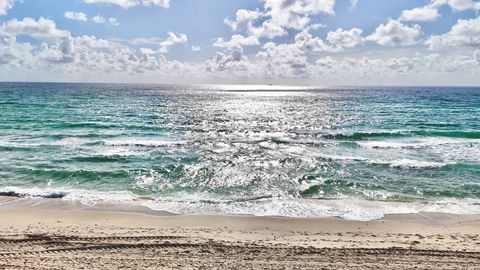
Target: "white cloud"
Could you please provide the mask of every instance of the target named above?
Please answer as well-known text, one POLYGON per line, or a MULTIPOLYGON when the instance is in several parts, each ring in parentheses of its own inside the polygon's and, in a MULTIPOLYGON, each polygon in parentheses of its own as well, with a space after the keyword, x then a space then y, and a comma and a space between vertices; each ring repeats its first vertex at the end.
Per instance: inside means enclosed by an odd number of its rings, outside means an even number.
POLYGON ((249 65, 248 60, 243 54, 243 50, 240 48, 232 48, 229 53, 219 52, 216 53, 215 56, 209 59, 205 63, 205 71, 210 72, 218 73, 218 72, 222 73, 226 72, 230 74, 243 75, 249 69, 249 65))
POLYGON ((364 39, 362 36, 362 30, 357 28, 354 28, 350 30, 344 30, 340 28, 335 31, 332 31, 328 33, 327 38, 328 43, 336 47, 341 48, 352 48, 363 43, 364 39))
POLYGON ((119 24, 118 20, 116 18, 110 17, 108 19, 103 17, 104 16, 96 15, 91 20, 96 23, 99 24, 108 24, 114 26, 118 26, 119 24))
POLYGON ((432 78, 434 83, 444 83, 446 84, 465 83, 465 78, 473 79, 480 70, 480 66, 477 61, 474 54, 461 55, 445 55, 433 54, 424 56, 417 54, 412 56, 396 57, 390 57, 386 58, 377 56, 361 57, 343 57, 333 58, 329 56, 319 58, 307 68, 309 76, 319 76, 325 80, 335 83, 347 79, 351 82, 362 84, 368 84, 374 81, 381 84, 409 84, 421 82, 423 84, 432 84, 432 78), (377 74, 381 74, 381 81, 379 78, 377 74))
POLYGON ((470 9, 479 10, 480 10, 480 2, 479 2, 475 0, 432 0, 430 6, 435 7, 433 8, 438 8, 444 5, 446 5, 450 6, 453 10, 458 11, 462 11, 470 9))
POLYGON ((477 18, 466 20, 459 19, 455 25, 451 29, 448 33, 441 35, 434 35, 429 38, 425 43, 429 45, 430 49, 439 49, 456 46, 467 46, 480 47, 480 17, 477 18))
MULTIPOLYGON (((0 66, 11 68, 20 67, 24 69, 40 71, 47 70, 53 74, 57 72, 64 74, 68 73, 83 74, 100 72, 106 74, 118 73, 123 75, 132 74, 153 73, 157 75, 164 74, 175 74, 180 76, 190 72, 191 68, 188 64, 167 60, 160 50, 142 49, 136 50, 126 45, 110 40, 100 39, 94 36, 81 36, 73 37, 69 31, 58 29, 52 20, 41 18, 37 20, 26 18, 20 21, 14 19, 0 26, 0 66), (21 43, 17 41, 16 36, 28 36, 41 41, 37 44, 26 42, 21 43)), ((186 41, 186 36, 182 34, 176 34, 170 33, 168 38, 161 43, 167 47, 173 44, 186 41)))
POLYGON ((165 39, 160 38, 156 37, 145 38, 141 37, 143 38, 135 38, 129 42, 135 45, 160 45, 165 39))
POLYGON ((187 42, 188 38, 186 34, 180 33, 169 32, 168 35, 167 39, 157 38, 159 37, 143 38, 137 38, 130 41, 131 44, 138 45, 151 45, 158 46, 158 48, 157 52, 161 53, 165 53, 168 52, 168 48, 176 44, 183 44, 187 42))
POLYGON ((65 62, 63 63, 71 62, 73 58, 73 41, 70 32, 58 29, 54 21, 42 17, 37 20, 30 18, 25 18, 20 21, 16 19, 11 20, 5 23, 0 27, 0 31, 12 36, 13 39, 17 36, 29 36, 36 39, 53 44, 52 46, 48 46, 46 43, 41 44, 41 53, 37 54, 40 56, 48 54, 48 55, 53 57, 53 51, 55 51, 55 60, 59 62, 65 62))
POLYGON ((160 46, 167 47, 168 47, 178 43, 186 43, 188 40, 187 34, 170 32, 168 34, 168 38, 160 44, 162 45, 160 46))
POLYGON ((93 17, 92 20, 94 22, 98 24, 102 24, 106 23, 106 19, 103 17, 99 15, 97 15, 93 17))
POLYGON ((367 40, 373 41, 383 46, 388 46, 411 45, 418 43, 417 39, 421 33, 421 29, 419 25, 415 25, 411 26, 405 25, 398 21, 390 19, 386 24, 382 24, 376 28, 374 33, 367 37, 367 40))
POLYGON ((440 16, 437 9, 429 6, 425 6, 425 7, 414 8, 414 9, 402 11, 401 15, 399 19, 401 21, 433 21, 440 17, 440 16))
POLYGON ((0 0, 0 16, 6 15, 8 10, 14 7, 15 0, 0 0))
MULTIPOLYGON (((332 53, 339 52, 346 48, 351 48, 363 43, 362 30, 357 28, 349 30, 338 29, 332 32, 327 35, 327 41, 310 33, 310 29, 317 29, 324 25, 316 24, 308 27, 295 35, 294 42, 279 44, 272 42, 267 42, 256 55, 256 63, 245 63, 242 59, 242 67, 248 67, 250 70, 255 68, 255 72, 251 71, 251 73, 259 72, 263 74, 268 78, 282 77, 283 78, 291 77, 295 78, 304 77, 307 75, 308 60, 312 55, 325 52, 332 53)), ((231 51, 243 51, 243 46, 250 45, 259 45, 258 39, 254 36, 233 35, 229 41, 225 41, 222 37, 216 40, 213 46, 228 49, 227 53, 221 52, 217 52, 215 60, 209 60, 209 66, 212 66, 212 61, 222 63, 228 59, 241 59, 231 57, 231 51)), ((220 65, 223 71, 227 70, 230 65, 220 65)), ((234 66, 238 73, 238 64, 234 66)), ((218 70, 218 68, 212 68, 209 70, 218 70)))
POLYGON ((322 13, 332 15, 334 14, 334 10, 335 0, 298 0, 294 1, 290 0, 262 0, 264 3, 264 11, 254 11, 241 9, 237 11, 235 20, 229 20, 227 17, 224 21, 234 32, 243 32, 254 36, 258 39, 264 37, 271 39, 278 36, 282 36, 287 34, 287 29, 304 30, 311 21, 310 16, 322 13), (259 25, 255 23, 261 19, 265 19, 259 25))
POLYGON ((32 18, 25 18, 22 20, 13 19, 3 24, 0 29, 10 34, 15 35, 24 35, 33 37, 42 40, 56 40, 63 39, 71 37, 70 32, 63 30, 58 29, 54 21, 40 17, 40 19, 36 20, 32 18))
POLYGON ((258 11, 259 10, 253 11, 243 9, 239 9, 236 13, 236 17, 234 21, 227 19, 229 18, 225 18, 224 21, 233 31, 239 32, 244 31, 248 31, 253 28, 253 25, 254 21, 258 19, 260 17, 264 15, 258 11))
MULTIPOLYGON (((233 20, 225 19, 225 23, 235 32, 232 36, 214 40, 213 47, 221 48, 209 60, 193 62, 169 60, 167 52, 175 45, 184 44, 186 50, 196 52, 203 48, 189 44, 187 35, 173 32, 164 37, 140 38, 128 41, 104 39, 93 36, 73 36, 69 31, 59 28, 52 19, 38 18, 15 19, 0 24, 0 76, 17 69, 23 70, 63 74, 117 74, 121 76, 163 78, 160 76, 184 76, 190 78, 239 79, 257 79, 261 82, 281 80, 288 82, 312 80, 321 81, 330 79, 334 82, 354 82, 383 83, 383 76, 390 82, 397 82, 401 79, 436 78, 461 78, 476 78, 474 74, 480 71, 480 18, 460 20, 446 33, 432 36, 425 42, 432 49, 466 46, 473 47, 467 50, 446 50, 436 54, 423 55, 420 48, 389 49, 387 55, 383 49, 360 55, 340 52, 361 45, 367 39, 384 46, 412 45, 420 41, 421 33, 420 26, 399 21, 430 20, 435 16, 419 16, 416 9, 403 12, 398 20, 389 19, 382 24, 368 37, 360 28, 314 31, 323 25, 311 23, 322 19, 312 16, 320 14, 326 15, 333 14, 333 10, 313 11, 314 1, 278 0, 286 5, 283 9, 289 20, 283 21, 270 13, 273 9, 268 7, 259 11, 238 10, 233 20), (259 50, 254 54, 250 48, 244 52, 244 47, 258 45, 259 50), (267 39, 288 34, 288 37, 276 39, 271 43, 267 39), (300 10, 298 14, 289 15, 289 12, 300 10), (371 74, 383 74, 381 78, 371 74), (414 50, 421 51, 415 55, 414 50), (26 39, 19 36, 32 37, 26 39)), ((85 19, 118 26, 117 19, 97 15, 95 19, 85 15, 85 19)), ((64 16, 83 20, 76 11, 64 16)), ((264 0, 265 3, 274 1, 264 0)), ((402 80, 416 83, 411 80, 402 80)))
POLYGON ((250 33, 258 38, 265 37, 272 39, 275 37, 280 36, 287 34, 287 31, 282 27, 278 25, 277 25, 270 20, 266 20, 258 27, 252 27, 249 31, 250 33))
POLYGON ((241 9, 236 12, 236 16, 235 20, 229 20, 227 17, 224 21, 233 31, 238 32, 244 32, 248 34, 256 37, 257 39, 263 37, 273 38, 277 36, 281 36, 287 33, 284 28, 275 24, 270 20, 266 20, 261 24, 257 26, 253 24, 260 18, 268 16, 263 13, 258 11, 259 10, 253 11, 241 9))
POLYGON ((403 10, 399 19, 401 21, 434 21, 440 17, 438 9, 446 5, 450 7, 455 11, 463 11, 471 9, 474 10, 480 10, 480 2, 477 0, 431 0, 429 4, 425 6, 416 8, 409 10, 403 10))
POLYGON ((86 14, 82 12, 78 12, 68 11, 64 13, 64 17, 68 19, 80 21, 86 21, 88 20, 86 14))
POLYGON ((308 60, 305 52, 299 46, 292 44, 276 44, 272 42, 268 42, 263 47, 263 51, 261 51, 255 56, 261 61, 265 76, 266 78, 290 78, 307 77, 307 70, 308 60))
MULTIPOLYGON (((72 36, 70 32, 58 28, 53 21, 41 18, 37 20, 29 19, 18 21, 12 20, 0 26, 0 74, 6 70, 20 70, 19 74, 47 71, 54 76, 65 78, 69 74, 91 74, 92 78, 97 78, 100 73, 109 78, 145 78, 141 76, 157 78, 180 76, 218 82, 221 78, 257 80, 259 82, 284 80, 286 82, 308 82, 363 84, 379 83, 388 84, 441 81, 440 83, 450 83, 475 81, 480 71, 480 50, 461 54, 449 53, 423 55, 414 53, 403 55, 379 54, 366 57, 347 57, 337 54, 329 56, 313 53, 333 50, 356 42, 343 42, 348 38, 343 38, 346 32, 360 32, 349 30, 338 30, 331 33, 341 33, 339 37, 324 40, 311 34, 306 30, 297 34, 294 42, 284 44, 266 43, 256 55, 250 56, 245 55, 242 48, 227 48, 225 52, 218 52, 210 59, 202 63, 196 62, 192 63, 170 60, 157 48, 136 48, 120 42, 98 38, 94 36, 72 36), (39 40, 40 43, 18 42, 16 36, 26 35, 39 40), (382 74, 380 79, 377 74, 382 74)), ((165 39, 151 39, 158 47, 187 42, 186 35, 172 33, 165 39)))
POLYGON ((301 30, 311 21, 309 16, 323 13, 333 15, 334 11, 335 0, 299 0, 295 1, 289 0, 264 0, 265 4, 266 15, 271 17, 271 22, 275 25, 286 28, 292 28, 297 30, 301 30))
POLYGON ((156 6, 166 8, 168 8, 170 4, 170 0, 84 0, 85 3, 92 4, 103 4, 114 5, 119 6, 123 8, 129 8, 142 5, 145 6, 156 6))
POLYGON ((352 10, 356 9, 356 8, 358 4, 358 0, 351 0, 350 3, 350 9, 352 10))
POLYGON ((91 19, 96 23, 105 23, 108 21, 105 18, 99 15, 96 16, 91 19))
POLYGON ((225 48, 241 47, 246 45, 247 46, 256 45, 260 44, 258 40, 255 36, 251 36, 245 37, 241 35, 233 35, 229 41, 225 41, 224 38, 218 38, 213 44, 214 47, 225 48))
POLYGON ((475 50, 473 56, 474 56, 474 60, 478 63, 480 64, 480 50, 475 50))
POLYGON ((308 52, 333 52, 339 50, 339 49, 333 47, 325 43, 322 39, 318 37, 314 37, 308 30, 304 30, 296 35, 295 38, 295 43, 291 44, 291 45, 296 47, 303 51, 308 52))
POLYGON ((108 20, 108 22, 110 25, 117 26, 119 25, 119 23, 117 19, 113 17, 109 17, 108 20))
POLYGON ((14 36, 5 32, 0 29, 0 66, 5 65, 11 65, 16 67, 20 67, 28 69, 32 64, 32 60, 33 56, 31 50, 32 52, 32 46, 28 43, 18 43, 14 36))

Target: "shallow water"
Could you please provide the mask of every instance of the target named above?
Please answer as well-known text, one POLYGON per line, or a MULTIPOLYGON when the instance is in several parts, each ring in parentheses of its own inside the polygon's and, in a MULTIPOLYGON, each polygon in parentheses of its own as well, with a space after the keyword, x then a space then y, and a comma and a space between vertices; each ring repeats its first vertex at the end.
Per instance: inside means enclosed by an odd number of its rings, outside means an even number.
POLYGON ((339 216, 351 219, 373 219, 388 213, 405 213, 423 211, 439 211, 457 213, 480 213, 480 88, 364 88, 336 89, 276 88, 258 90, 254 87, 218 86, 83 84, 1 83, 0 91, 0 194, 24 196, 55 197, 89 204, 105 201, 143 204, 151 208, 181 213, 212 213, 274 215, 300 217, 339 216))

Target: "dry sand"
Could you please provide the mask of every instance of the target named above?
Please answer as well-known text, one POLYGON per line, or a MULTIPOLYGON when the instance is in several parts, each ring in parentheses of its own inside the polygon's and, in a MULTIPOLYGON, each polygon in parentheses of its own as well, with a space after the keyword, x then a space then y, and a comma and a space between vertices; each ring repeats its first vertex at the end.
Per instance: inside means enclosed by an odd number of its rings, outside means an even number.
POLYGON ((0 202, 0 269, 306 269, 480 269, 480 219, 476 216, 459 216, 444 214, 393 215, 381 220, 366 222, 350 221, 334 218, 312 219, 293 219, 268 217, 214 216, 167 216, 149 213, 121 212, 97 208, 81 209, 63 205, 46 209, 42 200, 23 208, 22 200, 13 207, 8 198, 0 202))

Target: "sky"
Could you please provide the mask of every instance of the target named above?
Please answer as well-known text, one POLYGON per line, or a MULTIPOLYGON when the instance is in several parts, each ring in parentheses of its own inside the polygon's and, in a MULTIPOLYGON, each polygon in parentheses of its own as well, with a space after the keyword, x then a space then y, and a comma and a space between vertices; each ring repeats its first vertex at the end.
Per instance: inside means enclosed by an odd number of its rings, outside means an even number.
POLYGON ((0 0, 0 81, 34 81, 214 84, 359 85, 439 85, 480 86, 480 0, 70 0, 0 0))

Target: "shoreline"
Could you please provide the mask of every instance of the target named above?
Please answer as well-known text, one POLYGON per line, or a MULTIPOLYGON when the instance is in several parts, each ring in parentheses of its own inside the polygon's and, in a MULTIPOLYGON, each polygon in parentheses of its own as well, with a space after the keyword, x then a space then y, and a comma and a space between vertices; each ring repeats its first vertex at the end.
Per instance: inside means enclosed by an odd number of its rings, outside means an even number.
POLYGON ((129 269, 227 268, 238 267, 245 269, 267 269, 290 268, 317 269, 321 268, 336 269, 341 268, 404 269, 415 266, 421 269, 453 269, 464 268, 480 262, 480 215, 467 216, 436 213, 389 215, 380 220, 366 221, 355 221, 338 218, 301 218, 207 215, 176 215, 166 212, 143 212, 144 208, 103 205, 78 207, 76 203, 70 203, 55 199, 16 199, 0 197, 0 268, 5 269, 70 269, 87 268, 116 269, 122 267, 129 269))
POLYGON ((210 216, 227 217, 274 218, 290 220, 313 220, 332 219, 356 222, 391 221, 408 224, 441 225, 450 225, 461 224, 467 222, 480 222, 480 214, 461 214, 442 212, 395 213, 385 214, 382 218, 369 220, 352 220, 336 216, 314 217, 301 217, 273 216, 267 215, 261 216, 251 215, 215 213, 181 214, 174 213, 163 210, 154 210, 144 205, 113 203, 98 203, 90 205, 86 205, 76 201, 66 201, 56 198, 34 198, 11 196, 0 196, 0 211, 7 209, 14 209, 25 210, 34 209, 58 211, 78 211, 101 212, 124 214, 139 214, 148 216, 169 217, 197 217, 210 216))

